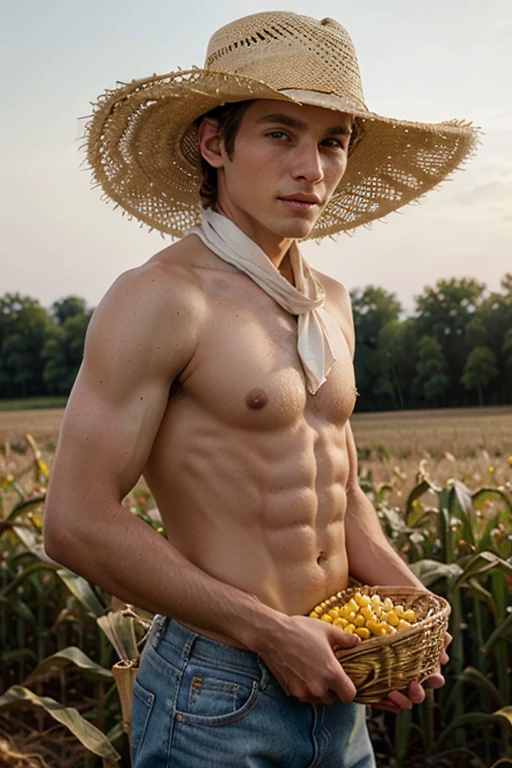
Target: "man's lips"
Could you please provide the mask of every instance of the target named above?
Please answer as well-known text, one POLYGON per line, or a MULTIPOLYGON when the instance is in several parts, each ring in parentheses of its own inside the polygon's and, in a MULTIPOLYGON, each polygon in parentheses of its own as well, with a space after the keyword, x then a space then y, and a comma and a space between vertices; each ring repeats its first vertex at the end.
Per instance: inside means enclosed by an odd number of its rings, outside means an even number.
POLYGON ((315 196, 308 196, 299 194, 292 196, 277 198, 288 207, 300 211, 306 211, 311 210, 321 205, 321 201, 315 196))

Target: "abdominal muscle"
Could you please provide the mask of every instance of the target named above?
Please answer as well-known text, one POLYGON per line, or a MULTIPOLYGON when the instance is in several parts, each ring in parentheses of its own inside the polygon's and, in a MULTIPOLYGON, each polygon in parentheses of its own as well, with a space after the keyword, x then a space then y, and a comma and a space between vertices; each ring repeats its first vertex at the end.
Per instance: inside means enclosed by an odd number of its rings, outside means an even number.
MULTIPOLYGON (((288 615, 306 614, 319 602, 347 585, 348 571, 344 527, 348 467, 344 428, 327 423, 307 411, 286 427, 275 430, 245 429, 219 422, 185 395, 171 400, 144 474, 160 511, 170 543, 191 562, 211 576, 253 595, 263 603, 288 615)), ((205 635, 232 645, 238 645, 230 636, 211 632, 203 627, 187 625, 205 635)))

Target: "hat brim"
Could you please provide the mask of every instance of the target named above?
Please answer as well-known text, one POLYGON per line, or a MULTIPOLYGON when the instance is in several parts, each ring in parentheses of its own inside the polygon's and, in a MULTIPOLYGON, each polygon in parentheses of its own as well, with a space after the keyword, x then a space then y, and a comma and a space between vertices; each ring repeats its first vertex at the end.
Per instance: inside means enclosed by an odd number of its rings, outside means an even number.
POLYGON ((309 238, 320 238, 343 231, 349 231, 383 217, 420 197, 451 175, 473 152, 479 140, 479 131, 469 123, 455 120, 434 124, 413 122, 384 117, 370 112, 354 99, 342 99, 334 95, 317 91, 277 91, 260 81, 242 76, 208 70, 194 69, 134 81, 107 92, 99 100, 87 128, 87 146, 88 160, 95 180, 107 196, 131 215, 152 228, 179 238, 199 223, 201 210, 199 191, 202 179, 195 125, 196 119, 218 105, 251 99, 272 99, 313 106, 349 113, 359 118, 363 133, 351 153, 345 175, 310 233, 309 238))

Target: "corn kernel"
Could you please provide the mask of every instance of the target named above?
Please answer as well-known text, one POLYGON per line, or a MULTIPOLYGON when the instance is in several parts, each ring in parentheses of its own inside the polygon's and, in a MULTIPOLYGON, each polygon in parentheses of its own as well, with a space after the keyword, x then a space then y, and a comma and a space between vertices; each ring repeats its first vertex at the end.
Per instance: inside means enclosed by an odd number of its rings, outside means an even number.
POLYGON ((368 606, 365 605, 360 608, 360 614, 367 620, 371 620, 374 616, 373 609, 368 606))
POLYGON ((327 623, 331 623, 333 622, 333 618, 328 614, 324 614, 321 616, 321 620, 327 622, 327 623))
POLYGON ((378 634, 377 629, 379 625, 377 621, 375 619, 371 619, 366 622, 366 626, 373 635, 377 635, 378 634))
POLYGON ((403 619, 411 623, 415 622, 417 618, 415 613, 413 609, 409 609, 403 612, 403 619))
POLYGON ((362 639, 368 639, 370 636, 370 631, 365 627, 357 627, 354 633, 358 635, 362 639))
POLYGON ((356 628, 354 624, 350 623, 349 622, 345 628, 345 631, 351 634, 352 634, 355 632, 356 628))
POLYGON ((347 604, 345 605, 349 606, 350 610, 356 613, 357 613, 359 607, 357 602, 352 598, 347 602, 347 604))
POLYGON ((355 617, 353 621, 354 625, 357 627, 363 627, 365 624, 365 619, 362 615, 358 613, 355 617))
POLYGON ((398 626, 400 620, 396 613, 393 610, 388 612, 385 616, 385 621, 386 619, 387 623, 393 626, 398 626))
POLYGON ((340 627, 343 629, 347 626, 348 622, 346 619, 342 618, 335 618, 333 621, 333 625, 340 627))
POLYGON ((407 621, 402 619, 399 621, 398 630, 404 630, 410 628, 411 624, 407 621))
POLYGON ((339 614, 339 612, 337 608, 333 608, 328 611, 328 615, 330 615, 333 619, 338 618, 339 614))
POLYGON ((309 613, 309 617, 314 618, 318 618, 318 613, 317 615, 316 611, 312 611, 309 613))

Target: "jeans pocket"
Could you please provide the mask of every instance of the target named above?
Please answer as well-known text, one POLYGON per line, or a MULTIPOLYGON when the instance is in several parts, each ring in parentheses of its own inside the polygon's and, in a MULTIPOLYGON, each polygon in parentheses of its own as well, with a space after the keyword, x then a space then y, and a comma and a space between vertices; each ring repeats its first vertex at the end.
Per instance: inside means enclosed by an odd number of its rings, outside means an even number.
POLYGON ((259 685, 257 681, 247 676, 239 674, 223 669, 207 668, 194 663, 189 666, 182 679, 178 701, 178 710, 184 722, 207 725, 227 725, 241 719, 253 709, 259 697, 259 685))
POLYGON ((155 695, 142 686, 136 677, 133 684, 132 712, 131 725, 131 749, 133 766, 135 766, 137 757, 143 744, 155 700, 155 695))

